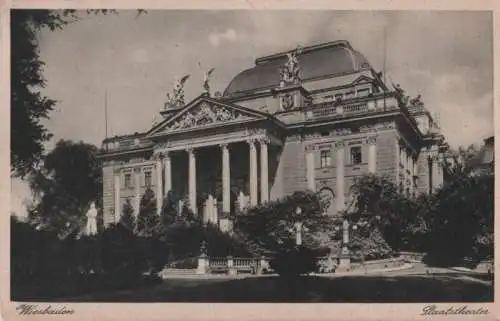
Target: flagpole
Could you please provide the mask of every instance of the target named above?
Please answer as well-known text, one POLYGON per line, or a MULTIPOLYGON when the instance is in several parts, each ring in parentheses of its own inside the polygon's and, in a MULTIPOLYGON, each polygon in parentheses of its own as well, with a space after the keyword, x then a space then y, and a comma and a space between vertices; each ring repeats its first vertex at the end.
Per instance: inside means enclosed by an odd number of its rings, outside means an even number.
MULTIPOLYGON (((107 91, 107 87, 105 90, 104 113, 105 111, 105 139, 109 138, 108 137, 108 114, 107 91)), ((108 151, 108 144, 105 144, 106 151, 108 151)))
POLYGON ((386 26, 384 23, 383 38, 383 73, 384 91, 384 112, 386 109, 386 93, 387 89, 386 80, 386 26))

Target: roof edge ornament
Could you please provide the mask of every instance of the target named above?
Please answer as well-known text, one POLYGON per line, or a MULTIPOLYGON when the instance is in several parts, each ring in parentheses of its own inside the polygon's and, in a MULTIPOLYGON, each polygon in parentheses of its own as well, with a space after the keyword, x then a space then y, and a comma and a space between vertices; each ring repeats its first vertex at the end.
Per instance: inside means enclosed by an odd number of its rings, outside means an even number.
POLYGON ((185 75, 179 80, 177 80, 175 86, 174 86, 172 95, 170 95, 170 93, 165 94, 167 99, 164 106, 164 109, 175 108, 181 107, 185 105, 184 96, 184 86, 187 80, 189 79, 190 75, 185 75))

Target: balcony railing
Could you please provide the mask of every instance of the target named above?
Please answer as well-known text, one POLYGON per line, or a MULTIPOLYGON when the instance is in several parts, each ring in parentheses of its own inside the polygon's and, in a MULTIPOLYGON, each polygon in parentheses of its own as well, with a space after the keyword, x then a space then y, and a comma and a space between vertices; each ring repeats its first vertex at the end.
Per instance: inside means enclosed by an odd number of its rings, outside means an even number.
POLYGON ((384 100, 383 98, 354 102, 340 102, 340 103, 333 101, 324 102, 313 104, 306 112, 306 119, 311 120, 325 118, 340 118, 380 111, 394 109, 398 108, 397 100, 393 97, 389 97, 384 100))
POLYGON ((138 137, 126 137, 128 138, 120 137, 109 139, 103 144, 103 149, 107 151, 124 150, 133 149, 150 146, 151 145, 151 141, 147 139, 138 137))

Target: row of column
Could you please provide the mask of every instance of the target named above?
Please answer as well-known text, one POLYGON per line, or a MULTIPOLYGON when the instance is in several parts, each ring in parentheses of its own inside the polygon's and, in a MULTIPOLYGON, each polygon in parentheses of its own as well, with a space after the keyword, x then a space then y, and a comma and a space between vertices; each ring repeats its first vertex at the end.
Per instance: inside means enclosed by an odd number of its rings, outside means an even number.
MULTIPOLYGON (((261 202, 267 202, 269 198, 268 167, 268 140, 260 139, 257 145, 257 140, 248 140, 249 150, 249 166, 250 188, 250 205, 254 206, 258 204, 258 174, 257 151, 257 146, 260 146, 260 188, 261 202)), ((230 150, 227 144, 220 144, 222 160, 222 192, 223 212, 229 213, 231 209, 230 190, 230 150)), ((191 210, 195 213, 197 212, 197 192, 196 151, 193 149, 188 149, 188 185, 189 205, 191 210)), ((157 168, 162 168, 162 161, 165 180, 165 185, 163 191, 165 196, 172 188, 172 177, 171 158, 168 153, 164 153, 157 161, 157 168)), ((161 193, 157 193, 157 204, 160 204, 160 209, 163 198, 161 193)), ((157 175, 159 190, 161 190, 161 175, 157 175)))
MULTIPOLYGON (((346 149, 344 141, 339 141, 335 143, 336 157, 336 198, 337 210, 341 211, 345 209, 345 167, 346 149)), ((311 147, 307 151, 306 155, 307 181, 309 190, 316 191, 315 167, 315 163, 316 154, 315 149, 311 147)), ((365 141, 368 145, 368 173, 375 173, 377 165, 376 162, 376 137, 370 137, 365 141)))

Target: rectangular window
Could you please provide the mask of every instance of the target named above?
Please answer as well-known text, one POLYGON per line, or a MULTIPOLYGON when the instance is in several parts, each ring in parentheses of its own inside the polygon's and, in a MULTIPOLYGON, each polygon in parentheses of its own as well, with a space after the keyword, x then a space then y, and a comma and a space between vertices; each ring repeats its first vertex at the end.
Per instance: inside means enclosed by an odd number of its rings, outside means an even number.
POLYGON ((144 172, 144 176, 145 186, 147 187, 151 187, 152 183, 152 176, 151 172, 147 171, 148 172, 144 172))
POLYGON ((350 99, 355 97, 355 95, 354 91, 349 91, 351 92, 346 92, 344 95, 344 99, 350 99))
POLYGON ((321 168, 331 167, 332 163, 332 161, 331 154, 329 150, 322 150, 320 154, 321 166, 321 168))
POLYGON ((369 95, 370 91, 371 90, 367 88, 365 89, 361 89, 357 90, 357 96, 360 97, 364 97, 369 95))
POLYGON ((131 188, 132 186, 131 174, 125 174, 124 177, 124 184, 125 188, 131 188))
POLYGON ((362 153, 361 146, 355 146, 350 148, 350 160, 351 164, 361 164, 362 162, 362 153))

